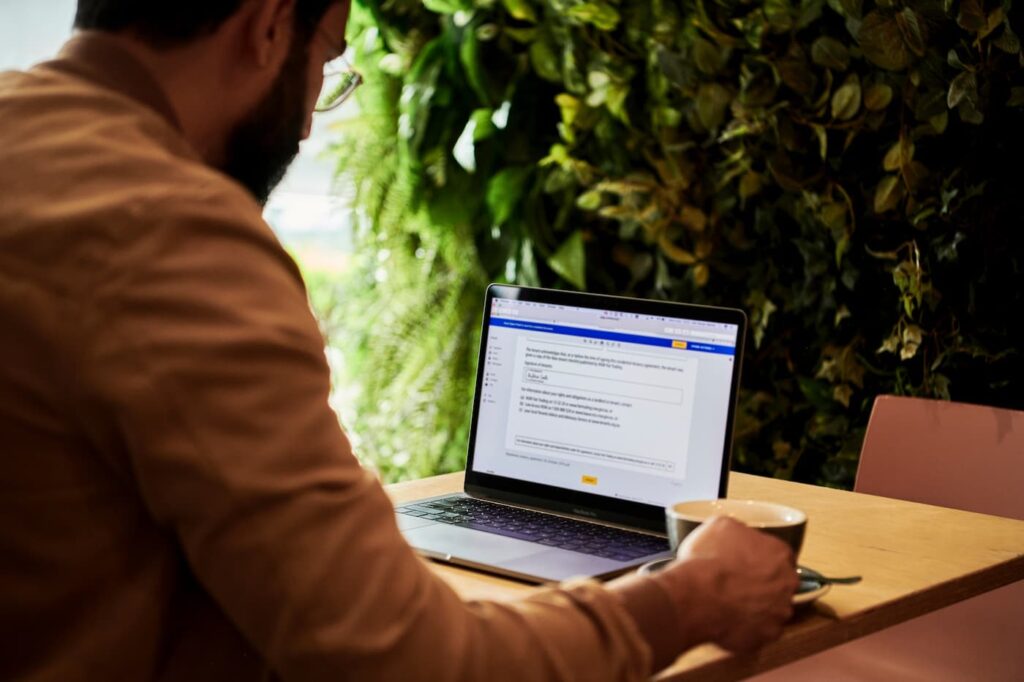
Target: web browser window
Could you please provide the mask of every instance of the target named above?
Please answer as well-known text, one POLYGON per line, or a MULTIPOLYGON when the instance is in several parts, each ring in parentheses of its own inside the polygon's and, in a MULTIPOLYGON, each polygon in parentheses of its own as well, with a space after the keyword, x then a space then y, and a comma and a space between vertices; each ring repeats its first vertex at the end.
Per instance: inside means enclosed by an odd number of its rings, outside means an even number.
POLYGON ((718 496, 738 332, 736 325, 496 298, 487 312, 489 318, 473 465, 474 471, 658 506, 682 499, 718 496))

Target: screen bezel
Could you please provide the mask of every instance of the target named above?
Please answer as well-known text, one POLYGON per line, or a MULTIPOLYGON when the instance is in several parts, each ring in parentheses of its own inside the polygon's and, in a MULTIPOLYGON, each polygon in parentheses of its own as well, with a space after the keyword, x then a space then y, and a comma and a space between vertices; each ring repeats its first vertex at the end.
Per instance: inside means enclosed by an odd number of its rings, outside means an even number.
POLYGON ((713 307, 689 304, 506 285, 492 284, 487 289, 481 327, 480 344, 465 479, 465 493, 478 497, 543 508, 564 513, 665 532, 664 507, 613 499, 605 496, 474 471, 473 466, 485 363, 486 341, 489 335, 492 304, 495 299, 516 300, 673 318, 731 324, 738 326, 736 350, 731 383, 718 496, 725 497, 731 460, 733 424, 736 410, 747 322, 746 314, 738 309, 713 307))

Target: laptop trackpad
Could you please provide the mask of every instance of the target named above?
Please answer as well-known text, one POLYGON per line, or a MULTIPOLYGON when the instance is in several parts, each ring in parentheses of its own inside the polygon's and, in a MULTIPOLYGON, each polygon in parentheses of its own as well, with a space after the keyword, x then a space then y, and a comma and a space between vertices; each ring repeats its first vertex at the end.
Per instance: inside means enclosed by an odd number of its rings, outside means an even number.
POLYGON ((426 527, 408 530, 403 533, 408 541, 414 548, 428 552, 486 564, 500 563, 525 557, 548 550, 549 548, 525 541, 484 532, 441 524, 437 524, 426 527))

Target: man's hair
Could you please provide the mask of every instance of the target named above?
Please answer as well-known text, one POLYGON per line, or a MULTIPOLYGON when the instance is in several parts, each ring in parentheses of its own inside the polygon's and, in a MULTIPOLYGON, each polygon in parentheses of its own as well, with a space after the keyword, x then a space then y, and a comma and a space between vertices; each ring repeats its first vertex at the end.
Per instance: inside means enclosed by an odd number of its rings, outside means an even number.
MULTIPOLYGON (((182 44, 214 32, 226 21, 239 10, 246 0, 78 0, 75 24, 76 29, 115 32, 131 31, 156 46, 164 48, 182 44)), ((296 0, 296 27, 302 35, 309 36, 321 20, 330 5, 339 0, 296 0)))

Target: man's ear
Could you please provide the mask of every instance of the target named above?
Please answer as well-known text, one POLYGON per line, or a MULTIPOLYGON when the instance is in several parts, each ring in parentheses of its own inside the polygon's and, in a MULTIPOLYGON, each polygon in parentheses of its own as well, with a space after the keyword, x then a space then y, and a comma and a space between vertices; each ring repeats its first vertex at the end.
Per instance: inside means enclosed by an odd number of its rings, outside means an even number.
POLYGON ((296 0, 255 0, 256 5, 247 26, 247 38, 248 46, 257 64, 264 68, 280 63, 289 51, 294 27, 294 16, 296 0))

